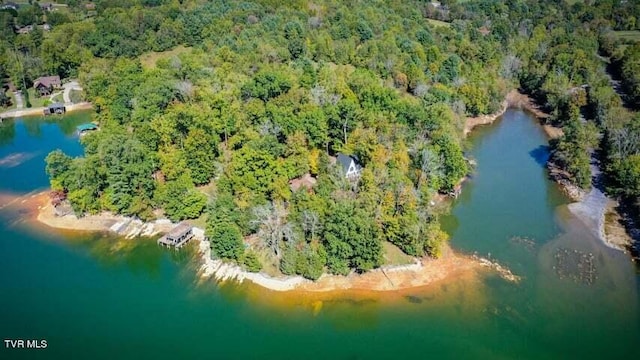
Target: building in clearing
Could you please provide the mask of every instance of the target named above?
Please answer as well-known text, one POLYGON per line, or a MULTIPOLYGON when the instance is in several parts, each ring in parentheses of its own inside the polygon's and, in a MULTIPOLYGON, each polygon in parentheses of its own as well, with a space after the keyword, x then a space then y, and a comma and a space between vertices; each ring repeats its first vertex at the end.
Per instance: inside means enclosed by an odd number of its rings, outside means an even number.
POLYGON ((344 172, 346 178, 351 179, 356 179, 360 176, 362 168, 357 157, 351 155, 347 155, 339 153, 337 157, 337 161, 341 166, 344 172))
POLYGON ((306 174, 300 177, 293 179, 289 182, 290 189, 294 192, 299 190, 300 188, 304 188, 308 191, 310 191, 316 183, 317 181, 311 174, 307 173, 306 174))
POLYGON ((56 75, 57 76, 49 76, 37 78, 34 82, 34 87, 40 96, 44 96, 49 95, 53 92, 53 90, 61 87, 61 82, 60 77, 56 75))
POLYGON ((169 247, 173 247, 176 249, 178 249, 186 244, 194 235, 192 226, 186 223, 180 223, 172 230, 167 234, 158 239, 157 244, 169 247))

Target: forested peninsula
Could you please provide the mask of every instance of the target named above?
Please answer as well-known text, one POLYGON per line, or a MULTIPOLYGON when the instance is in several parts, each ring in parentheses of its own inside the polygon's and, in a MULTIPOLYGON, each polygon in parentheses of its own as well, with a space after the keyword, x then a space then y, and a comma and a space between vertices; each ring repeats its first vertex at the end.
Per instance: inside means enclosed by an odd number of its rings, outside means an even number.
POLYGON ((573 185, 591 187, 590 159, 595 152, 602 165, 607 193, 620 199, 636 217, 640 192, 640 31, 640 4, 633 1, 450 0, 438 2, 412 1, 306 1, 98 0, 94 2, 66 1, 66 11, 44 13, 36 3, 0 13, 0 77, 28 87, 40 76, 55 74, 63 78, 78 78, 95 111, 94 120, 101 129, 81 137, 86 155, 74 159, 57 150, 47 156, 46 167, 57 202, 68 202, 78 216, 106 211, 147 220, 161 218, 205 224, 213 257, 237 263, 251 271, 319 278, 325 272, 342 275, 370 270, 405 257, 439 256, 447 235, 439 227, 439 196, 457 193, 460 181, 473 170, 463 151, 465 119, 502 111, 506 94, 516 88, 531 96, 550 116, 543 121, 563 129, 563 136, 552 142, 552 161, 573 185), (19 34, 16 28, 33 24, 37 30, 19 34), (52 24, 46 34, 37 29, 45 20, 52 24))

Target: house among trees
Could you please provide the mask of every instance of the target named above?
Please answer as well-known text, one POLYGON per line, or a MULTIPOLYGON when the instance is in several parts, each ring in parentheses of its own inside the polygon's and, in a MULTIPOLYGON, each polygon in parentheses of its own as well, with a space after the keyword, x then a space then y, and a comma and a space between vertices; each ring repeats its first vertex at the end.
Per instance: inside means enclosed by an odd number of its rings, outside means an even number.
POLYGON ((349 179, 355 179, 359 177, 361 172, 362 168, 357 157, 351 155, 347 155, 339 153, 337 157, 337 161, 341 166, 345 174, 345 177, 349 179))
POLYGON ((61 87, 61 82, 60 77, 56 75, 57 76, 49 76, 37 78, 34 82, 34 87, 40 96, 44 96, 49 95, 53 92, 53 90, 61 87))

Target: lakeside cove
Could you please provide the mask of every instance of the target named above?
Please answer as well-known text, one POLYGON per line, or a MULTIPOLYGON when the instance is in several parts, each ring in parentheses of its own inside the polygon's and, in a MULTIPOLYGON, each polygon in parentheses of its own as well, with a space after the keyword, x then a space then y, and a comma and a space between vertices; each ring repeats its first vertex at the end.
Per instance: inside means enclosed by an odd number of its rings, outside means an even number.
MULTIPOLYGON (((591 228, 606 246, 627 253, 634 253, 633 261, 637 261, 640 250, 633 251, 634 246, 639 247, 630 232, 640 233, 636 223, 620 214, 618 201, 610 198, 605 194, 602 188, 602 176, 599 161, 592 155, 590 168, 592 180, 592 186, 588 191, 579 187, 569 180, 569 174, 554 163, 546 159, 545 164, 549 178, 555 182, 566 196, 574 202, 568 208, 584 222, 587 227, 591 228), (631 222, 631 227, 627 228, 624 224, 631 222), (606 222, 606 218, 613 219, 606 222)), ((545 122, 551 116, 540 108, 531 97, 516 90, 511 90, 505 97, 501 110, 493 114, 476 117, 468 117, 465 122, 464 131, 464 137, 468 136, 474 129, 480 126, 493 124, 497 120, 509 109, 521 109, 531 114, 539 123, 548 139, 557 139, 563 136, 563 130, 545 122)), ((459 187, 461 187, 466 178, 461 180, 459 187)))

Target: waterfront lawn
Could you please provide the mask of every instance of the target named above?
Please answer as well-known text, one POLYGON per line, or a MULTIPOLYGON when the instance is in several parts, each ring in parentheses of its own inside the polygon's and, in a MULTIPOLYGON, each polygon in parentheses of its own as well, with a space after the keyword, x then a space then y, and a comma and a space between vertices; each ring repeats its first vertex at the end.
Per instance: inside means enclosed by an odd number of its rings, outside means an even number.
MULTIPOLYGON (((40 97, 33 88, 29 88, 28 90, 29 98, 31 105, 32 108, 42 107, 45 106, 45 102, 49 102, 49 96, 44 96, 40 97)), ((25 100, 25 107, 26 109, 26 100, 23 96, 23 100, 25 100)))
POLYGON ((71 90, 70 94, 70 98, 71 102, 75 104, 78 103, 85 101, 85 99, 86 99, 83 91, 77 90, 71 90))
MULTIPOLYGON (((33 88, 29 88, 28 91, 29 97, 31 104, 31 108, 41 107, 44 106, 45 101, 49 101, 49 96, 39 97, 33 88)), ((15 96, 13 92, 7 91, 7 95, 12 99, 12 105, 6 108, 0 108, 1 111, 7 111, 16 109, 16 101, 15 96)), ((23 108, 27 110, 26 104, 26 100, 23 94, 23 108)))
POLYGON ((195 219, 191 219, 186 221, 186 222, 195 227, 203 229, 206 229, 208 214, 207 212, 203 212, 203 214, 199 217, 195 219))
POLYGON ((55 95, 52 100, 51 102, 54 103, 61 102, 59 103, 64 103, 64 98, 62 93, 58 93, 60 94, 55 95))
POLYGON ((256 254, 262 266, 261 272, 273 277, 278 277, 283 275, 279 268, 279 265, 276 258, 273 254, 271 250, 263 247, 252 246, 251 248, 256 254))
POLYGON ((396 246, 386 241, 383 244, 383 265, 389 265, 394 266, 411 264, 414 262, 413 257, 406 254, 396 246))

